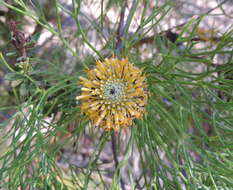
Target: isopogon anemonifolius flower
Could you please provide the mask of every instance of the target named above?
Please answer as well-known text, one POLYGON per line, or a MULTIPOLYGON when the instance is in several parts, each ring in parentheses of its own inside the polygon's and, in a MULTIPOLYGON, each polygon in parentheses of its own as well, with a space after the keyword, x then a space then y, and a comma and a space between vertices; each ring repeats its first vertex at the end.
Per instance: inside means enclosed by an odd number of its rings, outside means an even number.
POLYGON ((87 78, 80 77, 81 84, 82 86, 81 91, 82 91, 81 95, 76 97, 76 99, 81 101, 80 109, 84 113, 89 117, 92 122, 94 126, 102 127, 106 130, 112 130, 117 131, 121 128, 124 128, 132 125, 132 122, 134 118, 142 119, 145 112, 145 107, 147 103, 148 97, 146 78, 143 74, 143 70, 139 68, 128 62, 128 59, 123 59, 112 58, 106 59, 103 62, 99 61, 96 62, 96 66, 92 69, 87 71, 87 78))

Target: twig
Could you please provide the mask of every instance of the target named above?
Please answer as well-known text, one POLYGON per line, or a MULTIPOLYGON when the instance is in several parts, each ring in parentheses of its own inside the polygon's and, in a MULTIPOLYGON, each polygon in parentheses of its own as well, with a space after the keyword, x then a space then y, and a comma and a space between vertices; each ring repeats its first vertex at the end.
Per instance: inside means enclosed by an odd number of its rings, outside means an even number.
MULTIPOLYGON (((151 35, 153 36, 149 36, 141 39, 132 46, 137 47, 143 44, 149 44, 153 43, 156 36, 157 35, 151 35)), ((222 37, 218 37, 214 36, 213 37, 209 37, 208 40, 198 37, 193 37, 195 38, 190 39, 190 41, 199 42, 204 42, 211 41, 216 42, 221 41, 222 37)), ((174 43, 177 40, 173 38, 172 38, 166 34, 169 34, 167 33, 160 33, 158 34, 162 36, 160 37, 164 37, 166 38, 170 41, 174 43)), ((172 34, 176 34, 178 36, 179 34, 174 33, 172 34)), ((169 32, 171 32, 170 30, 169 32)))
MULTIPOLYGON (((213 11, 221 6, 228 1, 230 0, 224 0, 224 1, 220 3, 215 7, 214 7, 203 14, 202 14, 199 16, 194 19, 196 20, 200 19, 203 15, 207 15, 213 11)), ((171 30, 176 28, 180 28, 187 24, 188 21, 185 22, 176 26, 172 27, 165 31, 163 32, 171 31, 171 30)))
MULTIPOLYGON (((119 163, 117 156, 116 147, 116 140, 114 130, 111 135, 111 139, 112 147, 113 155, 115 166, 115 168, 117 168, 119 163)), ((125 184, 122 178, 120 176, 120 181, 122 190, 126 190, 125 185, 125 184)))
MULTIPOLYGON (((128 17, 127 18, 126 23, 124 23, 125 17, 125 10, 127 5, 127 1, 126 0, 121 10, 120 16, 120 20, 116 35, 116 46, 115 53, 116 51, 116 56, 120 57, 122 51, 124 47, 123 38, 128 34, 126 34, 128 31, 133 14, 129 13, 128 17)), ((118 161, 116 149, 116 141, 114 132, 112 132, 111 137, 112 146, 113 156, 115 164, 115 168, 117 168, 119 163, 118 161)), ((122 178, 120 176, 120 181, 122 190, 126 190, 125 185, 125 184, 122 178)), ((137 3, 137 2, 138 1, 134 0, 132 4, 131 10, 136 9, 137 3)))
POLYGON ((230 0, 225 0, 220 3, 215 7, 206 12, 205 14, 209 14, 210 13, 224 4, 228 1, 230 0))
POLYGON ((117 40, 116 45, 116 54, 119 58, 121 52, 123 48, 123 42, 124 28, 125 24, 124 26, 125 11, 127 3, 127 1, 125 1, 125 4, 123 6, 121 10, 120 17, 119 27, 118 27, 116 36, 117 40))
MULTIPOLYGON (((188 23, 190 21, 187 21, 183 23, 172 27, 166 30, 159 33, 159 35, 165 35, 165 37, 166 37, 171 41, 172 41, 167 34, 172 33, 170 32, 174 29, 178 29, 182 27, 188 23)), ((154 36, 146 37, 141 39, 133 45, 136 46, 140 45, 144 43, 152 43, 154 41, 155 37, 155 35, 152 35, 154 36)), ((206 15, 210 13, 221 6, 228 1, 230 0, 224 0, 224 1, 220 3, 215 7, 214 7, 206 12, 207 13, 202 14, 199 16, 194 19, 196 20, 200 19, 203 15, 206 15)), ((221 40, 221 38, 217 37, 211 37, 210 40, 217 41, 221 40)), ((192 41, 206 41, 203 39, 199 38, 196 38, 192 39, 192 41)), ((140 25, 136 31, 137 33, 140 29, 140 25)), ((178 39, 178 36, 177 37, 178 39)))
POLYGON ((118 160, 116 150, 116 141, 114 132, 112 132, 111 136, 112 148, 113 154, 115 165, 115 167, 117 167, 119 163, 118 160))
MULTIPOLYGON (((120 20, 116 35, 116 48, 115 50, 116 56, 120 57, 121 51, 122 53, 123 45, 123 39, 125 28, 124 30, 125 26, 124 22, 125 16, 125 10, 127 5, 127 1, 126 0, 121 10, 120 16, 120 20)), ((111 135, 112 150, 113 154, 114 161, 115 165, 115 168, 117 168, 119 163, 118 161, 116 149, 116 141, 114 131, 113 131, 111 135)), ((124 182, 122 178, 120 176, 120 181, 122 190, 126 190, 124 182)))

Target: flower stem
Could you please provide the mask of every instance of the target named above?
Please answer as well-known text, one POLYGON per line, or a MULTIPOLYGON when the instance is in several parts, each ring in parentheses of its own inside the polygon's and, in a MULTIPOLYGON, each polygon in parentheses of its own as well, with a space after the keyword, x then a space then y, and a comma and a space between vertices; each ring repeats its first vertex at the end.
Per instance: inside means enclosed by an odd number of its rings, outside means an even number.
MULTIPOLYGON (((115 163, 115 168, 117 169, 119 162, 117 157, 116 146, 116 140, 114 131, 112 131, 111 138, 112 148, 114 161, 115 163)), ((122 178, 120 176, 120 181, 122 190, 126 190, 125 185, 125 184, 122 178)))

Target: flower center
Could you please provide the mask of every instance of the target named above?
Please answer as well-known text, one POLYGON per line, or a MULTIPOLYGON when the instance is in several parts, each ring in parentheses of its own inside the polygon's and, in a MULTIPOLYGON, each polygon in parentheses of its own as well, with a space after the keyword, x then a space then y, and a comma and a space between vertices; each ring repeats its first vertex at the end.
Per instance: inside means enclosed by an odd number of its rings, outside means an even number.
POLYGON ((123 83, 118 81, 109 81, 105 83, 102 89, 103 89, 103 98, 111 103, 116 103, 122 101, 123 98, 125 94, 125 87, 123 83))
POLYGON ((115 94, 115 89, 113 88, 111 89, 110 90, 110 94, 113 95, 115 94))

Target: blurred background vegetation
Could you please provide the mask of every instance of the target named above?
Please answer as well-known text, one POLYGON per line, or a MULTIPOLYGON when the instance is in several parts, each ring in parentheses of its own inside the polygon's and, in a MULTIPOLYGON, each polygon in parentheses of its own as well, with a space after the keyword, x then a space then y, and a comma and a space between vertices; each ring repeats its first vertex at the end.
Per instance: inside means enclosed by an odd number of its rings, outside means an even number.
POLYGON ((233 189, 233 76, 233 28, 232 23, 233 13, 231 0, 83 0, 0 0, 0 190, 46 190, 117 189, 129 190, 133 189, 168 190, 199 190, 229 190, 233 189), (79 76, 85 76, 86 69, 94 67, 96 61, 113 56, 128 57, 129 61, 145 71, 150 95, 146 114, 143 120, 135 120, 132 127, 117 134, 93 127, 87 118, 80 112, 79 105, 75 98, 80 92, 79 76))

